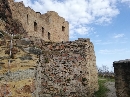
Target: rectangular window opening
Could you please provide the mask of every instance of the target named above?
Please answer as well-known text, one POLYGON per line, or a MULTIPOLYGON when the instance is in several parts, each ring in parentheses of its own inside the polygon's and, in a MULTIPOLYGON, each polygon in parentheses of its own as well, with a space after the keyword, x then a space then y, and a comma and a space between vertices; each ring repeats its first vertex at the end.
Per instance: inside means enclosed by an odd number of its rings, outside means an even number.
POLYGON ((65 27, 63 25, 62 27, 62 31, 65 31, 65 27))
POLYGON ((50 41, 50 33, 48 31, 48 38, 50 41))
POLYGON ((42 26, 42 35, 44 38, 44 28, 42 26))
POLYGON ((28 19, 28 13, 27 16, 27 24, 29 24, 28 19))
POLYGON ((34 31, 37 31, 37 24, 38 23, 34 22, 34 31))

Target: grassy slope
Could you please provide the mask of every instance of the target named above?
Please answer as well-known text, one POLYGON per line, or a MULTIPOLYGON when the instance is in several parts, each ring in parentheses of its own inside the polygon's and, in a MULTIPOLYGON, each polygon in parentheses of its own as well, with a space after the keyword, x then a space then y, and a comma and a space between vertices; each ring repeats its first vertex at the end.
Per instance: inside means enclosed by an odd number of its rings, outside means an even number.
POLYGON ((96 93, 95 91, 95 96, 98 97, 106 97, 106 93, 109 91, 105 85, 106 82, 111 81, 112 81, 113 83, 114 79, 103 78, 99 78, 98 82, 99 86, 99 89, 96 93))

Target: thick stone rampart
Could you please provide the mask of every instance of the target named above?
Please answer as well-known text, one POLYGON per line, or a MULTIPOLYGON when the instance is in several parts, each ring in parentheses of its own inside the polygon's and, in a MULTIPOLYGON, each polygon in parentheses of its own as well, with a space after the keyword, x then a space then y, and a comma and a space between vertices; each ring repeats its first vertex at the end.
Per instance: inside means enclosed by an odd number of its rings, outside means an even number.
POLYGON ((1 95, 11 96, 18 95, 25 95, 28 97, 80 97, 92 97, 94 93, 94 92, 98 90, 98 78, 96 66, 96 59, 93 45, 90 41, 90 39, 79 39, 75 41, 59 42, 60 43, 50 42, 46 42, 38 38, 32 37, 29 38, 22 39, 20 40, 24 43, 20 44, 18 43, 20 43, 17 38, 13 40, 14 47, 18 49, 18 54, 14 55, 14 59, 11 59, 11 61, 10 66, 8 62, 9 59, 4 53, 8 47, 9 46, 6 46, 2 45, 0 51, 2 55, 0 59, 0 65, 1 63, 0 76, 1 83, 0 85, 2 89, 3 89, 3 85, 7 85, 9 86, 8 91, 5 95, 3 90, 0 90, 1 95), (26 91, 25 93, 27 86, 29 89, 28 96, 27 96, 26 91))
MULTIPOLYGON (((89 39, 80 39, 76 41, 71 41, 60 43, 49 43, 47 42, 43 43, 42 48, 44 49, 43 52, 43 56, 42 54, 40 58, 41 64, 41 72, 39 69, 39 71, 41 74, 41 83, 40 86, 42 86, 41 88, 40 95, 46 94, 50 94, 52 97, 55 96, 63 97, 61 96, 70 97, 68 96, 73 97, 92 97, 93 93, 98 90, 98 81, 96 65, 96 58, 95 56, 93 44, 91 43, 89 39)), ((40 74, 38 74, 36 75, 40 75, 40 74)))

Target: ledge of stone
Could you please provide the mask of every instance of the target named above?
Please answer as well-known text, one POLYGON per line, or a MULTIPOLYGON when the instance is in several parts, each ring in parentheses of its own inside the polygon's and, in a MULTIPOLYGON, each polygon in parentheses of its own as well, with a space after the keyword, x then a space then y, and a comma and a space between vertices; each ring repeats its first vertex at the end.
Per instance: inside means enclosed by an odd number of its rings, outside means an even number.
POLYGON ((130 59, 126 59, 124 60, 114 61, 113 64, 124 63, 130 63, 130 59))

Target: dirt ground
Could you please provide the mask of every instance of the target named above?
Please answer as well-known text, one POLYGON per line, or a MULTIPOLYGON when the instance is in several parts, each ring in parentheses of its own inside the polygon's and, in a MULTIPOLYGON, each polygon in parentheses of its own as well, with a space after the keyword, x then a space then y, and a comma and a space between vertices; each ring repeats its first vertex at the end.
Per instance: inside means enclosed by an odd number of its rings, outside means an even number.
POLYGON ((107 93, 107 97, 118 97, 116 95, 115 82, 108 82, 105 84, 109 90, 107 93))

